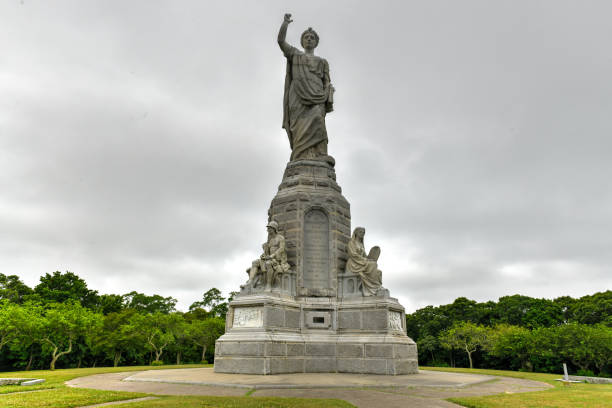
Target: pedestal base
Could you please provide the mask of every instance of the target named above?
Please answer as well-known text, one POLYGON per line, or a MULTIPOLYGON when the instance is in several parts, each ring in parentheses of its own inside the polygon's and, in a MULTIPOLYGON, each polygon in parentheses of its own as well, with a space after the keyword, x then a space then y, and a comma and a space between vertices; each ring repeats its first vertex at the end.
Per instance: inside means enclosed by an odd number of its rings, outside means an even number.
POLYGON ((414 374, 418 372, 416 352, 416 345, 407 337, 403 339, 390 336, 375 336, 343 335, 330 336, 270 334, 261 339, 253 339, 253 336, 230 336, 217 344, 214 371, 222 373, 260 374, 305 373, 328 373, 332 372, 391 375, 414 374))
POLYGON ((333 298, 307 298, 289 299, 269 296, 241 297, 230 304, 226 334, 217 340, 215 351, 215 372, 251 374, 312 373, 332 372, 393 375, 418 373, 417 346, 405 333, 405 315, 402 307, 394 298, 363 298, 348 300, 337 300, 333 298))

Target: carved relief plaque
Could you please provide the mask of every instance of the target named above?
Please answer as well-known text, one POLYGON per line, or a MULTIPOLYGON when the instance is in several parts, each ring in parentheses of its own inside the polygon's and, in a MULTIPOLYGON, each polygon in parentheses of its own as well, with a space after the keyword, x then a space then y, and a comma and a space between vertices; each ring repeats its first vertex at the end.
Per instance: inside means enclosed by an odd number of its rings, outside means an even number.
POLYGON ((330 258, 329 249, 329 221, 327 216, 322 210, 311 210, 305 215, 304 224, 303 273, 303 286, 310 289, 329 288, 329 283, 330 258))
POLYGON ((233 314, 234 312, 233 321, 233 327, 237 328, 256 327, 263 327, 263 308, 259 307, 242 307, 240 308, 235 308, 233 314))
POLYGON ((403 331, 401 318, 402 316, 401 312, 390 311, 389 314, 389 328, 392 330, 403 331))

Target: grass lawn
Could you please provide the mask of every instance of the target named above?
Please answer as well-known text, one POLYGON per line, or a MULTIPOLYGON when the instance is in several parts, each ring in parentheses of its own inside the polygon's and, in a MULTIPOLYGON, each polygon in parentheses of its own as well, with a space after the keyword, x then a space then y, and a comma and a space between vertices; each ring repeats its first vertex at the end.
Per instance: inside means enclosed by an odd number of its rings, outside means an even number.
MULTIPOLYGON (((194 365, 143 366, 129 367, 108 367, 68 369, 10 372, 0 373, 0 378, 44 378, 46 382, 35 386, 0 386, 0 408, 70 408, 115 401, 132 399, 147 396, 147 394, 127 392, 106 391, 72 388, 65 386, 63 382, 79 377, 97 374, 148 370, 204 367, 213 365, 194 365)), ((200 407, 255 408, 263 407, 280 408, 350 408, 354 406, 342 400, 275 398, 253 397, 232 397, 168 396, 153 400, 132 403, 119 406, 129 408, 160 408, 179 407, 183 408, 200 407)))
POLYGON ((209 407, 230 408, 354 408, 354 406, 346 401, 333 399, 313 399, 291 398, 265 397, 208 397, 186 396, 180 396, 176 397, 164 397, 160 399, 127 404, 120 406, 127 408, 198 408, 209 407))
POLYGON ((65 387, 63 382, 79 377, 97 374, 119 372, 181 368, 191 368, 211 366, 213 365, 192 364, 192 365, 143 366, 106 367, 71 369, 58 369, 54 371, 46 370, 21 371, 15 372, 0 372, 0 378, 44 378, 45 382, 41 384, 32 386, 0 386, 0 394, 16 392, 49 389, 61 387, 65 387))
POLYGON ((459 368, 418 367, 422 370, 429 370, 455 372, 502 376, 532 380, 544 382, 555 386, 548 390, 525 393, 509 394, 501 394, 489 396, 475 397, 449 398, 449 401, 471 408, 496 408, 500 407, 509 408, 537 408, 541 407, 568 408, 582 407, 587 408, 597 408, 612 407, 612 384, 597 384, 575 383, 567 386, 556 380, 563 375, 494 370, 459 368))

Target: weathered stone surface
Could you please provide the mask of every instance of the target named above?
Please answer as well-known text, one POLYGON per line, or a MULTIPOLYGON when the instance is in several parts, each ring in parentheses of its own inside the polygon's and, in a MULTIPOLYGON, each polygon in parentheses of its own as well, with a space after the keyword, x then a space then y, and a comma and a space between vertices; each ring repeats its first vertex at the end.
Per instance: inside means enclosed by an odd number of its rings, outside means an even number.
POLYGON ((417 351, 416 349, 416 345, 404 344, 395 344, 394 346, 393 344, 394 352, 394 357, 398 359, 403 359, 412 358, 416 355, 417 351))
POLYGON ((329 288, 330 255, 329 250, 329 220, 326 214, 322 210, 316 209, 312 209, 305 214, 304 221, 303 279, 303 285, 308 289, 329 288))
POLYGON ((368 361, 361 358, 342 358, 337 360, 337 371, 345 373, 364 373, 364 364, 368 361))
POLYGON ((265 307, 265 321, 267 326, 272 326, 283 327, 285 324, 285 317, 283 308, 273 307, 265 307))
POLYGON ((365 353, 366 357, 378 357, 393 358, 393 345, 389 344, 365 344, 365 353))
POLYGON ((305 354, 305 344, 303 343, 287 343, 286 347, 287 349, 287 356, 304 356, 305 354))
POLYGON ((300 326, 300 316, 301 314, 299 310, 291 310, 287 309, 289 310, 285 310, 285 326, 289 328, 299 328, 300 326))
POLYGON ((271 374, 292 373, 300 372, 304 372, 304 358, 285 358, 281 359, 270 359, 270 368, 271 374))
POLYGON ((393 375, 397 375, 412 374, 418 373, 418 364, 416 358, 415 359, 405 360, 391 360, 393 365, 393 370, 389 374, 393 375))
POLYGON ((25 381, 24 381, 19 385, 22 386, 27 386, 38 385, 43 383, 47 380, 43 379, 30 379, 25 381))
POLYGON ((379 374, 383 375, 386 374, 390 374, 388 371, 387 364, 388 360, 384 359, 365 359, 364 362, 364 372, 372 374, 379 374))
POLYGON ((367 330, 383 330, 387 328, 387 310, 375 310, 371 311, 369 310, 365 310, 362 315, 363 320, 362 323, 362 329, 367 330))
POLYGON ((336 353, 336 347, 335 343, 305 343, 305 355, 310 356, 334 356, 336 353))
POLYGON ((22 378, 0 378, 0 386, 10 385, 14 385, 27 386, 40 384, 46 381, 44 379, 22 378))
POLYGON ((336 360, 329 358, 306 358, 304 364, 304 372, 310 373, 325 372, 336 372, 336 360))
POLYGON ((355 311, 339 311, 338 316, 339 321, 338 326, 339 329, 361 329, 361 312, 355 311))
POLYGON ((222 342, 224 343, 219 343, 215 351, 220 355, 225 356, 264 356, 264 343, 258 342, 222 342))
POLYGON ((355 357, 364 358, 364 344, 337 344, 336 349, 337 347, 337 356, 345 358, 346 357, 355 357))
POLYGON ((268 356, 285 356, 286 354, 286 343, 276 342, 272 342, 270 343, 266 343, 265 346, 265 355, 268 356))
POLYGON ((266 374, 265 358, 223 358, 215 357, 215 364, 214 368, 215 372, 226 373, 255 374, 266 374))

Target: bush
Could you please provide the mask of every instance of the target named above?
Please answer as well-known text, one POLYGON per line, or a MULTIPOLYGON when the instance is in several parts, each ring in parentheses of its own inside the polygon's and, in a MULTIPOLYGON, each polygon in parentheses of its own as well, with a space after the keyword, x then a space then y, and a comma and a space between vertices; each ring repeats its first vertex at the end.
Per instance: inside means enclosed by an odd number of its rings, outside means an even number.
POLYGON ((151 364, 151 366, 160 366, 164 365, 164 362, 162 361, 152 361, 151 364))

